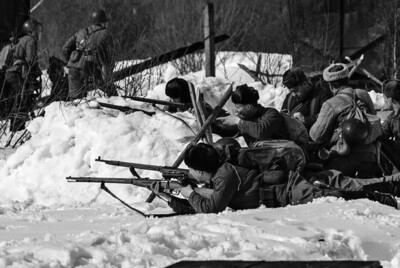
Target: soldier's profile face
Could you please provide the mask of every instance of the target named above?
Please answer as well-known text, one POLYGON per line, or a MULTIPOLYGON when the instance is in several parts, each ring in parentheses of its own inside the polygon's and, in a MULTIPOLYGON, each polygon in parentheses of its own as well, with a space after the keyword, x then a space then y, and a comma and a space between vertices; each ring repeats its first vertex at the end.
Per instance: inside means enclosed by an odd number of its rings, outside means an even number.
POLYGON ((193 177, 195 179, 201 183, 209 183, 209 181, 210 177, 208 173, 202 171, 196 170, 192 168, 189 167, 189 172, 193 177))

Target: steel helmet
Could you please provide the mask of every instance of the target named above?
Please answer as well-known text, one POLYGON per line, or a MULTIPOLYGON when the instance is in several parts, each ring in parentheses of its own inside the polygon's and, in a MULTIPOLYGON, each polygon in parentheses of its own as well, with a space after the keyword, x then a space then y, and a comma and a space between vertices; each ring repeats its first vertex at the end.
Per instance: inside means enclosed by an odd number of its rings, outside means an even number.
POLYGON ((353 145, 357 145, 364 144, 369 134, 368 128, 366 124, 360 120, 355 118, 350 118, 352 119, 348 119, 343 123, 342 128, 342 136, 343 138, 348 144, 353 145))
POLYGON ((30 34, 36 29, 38 25, 40 25, 39 21, 33 18, 31 18, 31 19, 24 22, 22 26, 22 30, 24 34, 30 34))
POLYGON ((213 146, 219 154, 222 159, 226 161, 231 160, 235 160, 238 154, 241 147, 240 143, 235 139, 230 137, 225 137, 220 139, 213 144, 213 146))
POLYGON ((97 10, 91 14, 92 24, 97 24, 104 23, 109 21, 107 16, 104 10, 97 10))

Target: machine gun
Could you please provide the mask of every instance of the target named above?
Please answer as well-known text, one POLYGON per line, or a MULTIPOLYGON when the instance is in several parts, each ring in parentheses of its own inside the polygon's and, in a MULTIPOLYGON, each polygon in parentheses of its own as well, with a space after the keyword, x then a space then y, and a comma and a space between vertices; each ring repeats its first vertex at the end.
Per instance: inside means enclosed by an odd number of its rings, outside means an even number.
POLYGON ((104 189, 104 183, 128 184, 149 189, 152 184, 156 182, 160 184, 160 191, 166 193, 175 195, 179 194, 179 189, 188 185, 191 185, 195 191, 199 194, 204 197, 209 198, 213 192, 213 190, 208 188, 198 188, 198 182, 195 180, 187 178, 183 179, 165 179, 167 178, 160 179, 138 178, 117 178, 95 177, 72 177, 70 176, 66 178, 68 182, 76 182, 97 183, 101 183, 101 188, 104 189))
POLYGON ((100 155, 95 161, 102 162, 103 162, 109 165, 118 166, 129 167, 131 174, 138 178, 140 178, 140 177, 136 171, 136 169, 140 169, 156 171, 162 173, 163 178, 168 179, 174 178, 180 181, 186 180, 190 178, 189 170, 187 169, 176 168, 167 166, 161 166, 144 164, 129 162, 118 161, 112 160, 101 159, 100 155))
POLYGON ((189 108, 191 108, 194 106, 190 103, 178 103, 169 101, 165 101, 156 99, 152 99, 139 97, 123 96, 124 98, 128 98, 133 100, 148 103, 152 103, 150 104, 157 105, 155 104, 170 106, 181 109, 185 110, 189 108))

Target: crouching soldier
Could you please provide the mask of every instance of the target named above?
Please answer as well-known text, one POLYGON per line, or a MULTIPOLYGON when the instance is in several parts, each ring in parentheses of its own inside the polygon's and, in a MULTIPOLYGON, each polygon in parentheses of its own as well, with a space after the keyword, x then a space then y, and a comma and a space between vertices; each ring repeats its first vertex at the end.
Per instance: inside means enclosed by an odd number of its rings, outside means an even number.
POLYGON ((234 112, 238 119, 236 124, 228 125, 222 120, 220 121, 216 120, 216 125, 223 129, 224 129, 224 137, 231 136, 242 136, 249 147, 253 146, 256 142, 261 141, 275 139, 280 139, 291 140, 290 136, 285 126, 283 117, 276 108, 268 107, 264 107, 258 103, 259 97, 258 91, 245 84, 237 87, 232 94, 231 99, 235 107, 235 111, 234 112))
POLYGON ((328 87, 322 85, 321 81, 315 83, 310 81, 302 70, 296 66, 284 72, 282 82, 284 86, 288 88, 290 92, 286 96, 282 105, 281 111, 285 111, 305 125, 309 130, 316 120, 323 103, 327 100, 332 97, 332 93, 328 87))
POLYGON ((109 96, 117 96, 117 92, 112 80, 112 74, 115 62, 114 51, 115 50, 112 35, 107 29, 109 21, 104 10, 98 10, 91 14, 92 25, 86 28, 80 30, 67 40, 62 49, 64 56, 68 61, 67 67, 69 68, 68 72, 69 98, 70 100, 86 97, 89 90, 93 90, 99 88, 109 96))
POLYGON ((372 187, 367 191, 344 191, 336 189, 322 189, 311 183, 305 179, 297 172, 289 172, 286 177, 282 177, 282 181, 273 185, 263 182, 268 180, 263 178, 263 173, 259 174, 257 171, 234 165, 220 161, 218 154, 211 145, 200 143, 186 151, 184 160, 192 176, 201 183, 203 183, 209 188, 213 190, 211 196, 204 197, 194 191, 191 186, 184 187, 179 190, 186 199, 181 199, 159 191, 159 184, 155 183, 151 186, 152 191, 162 198, 166 200, 171 208, 178 213, 217 213, 222 211, 229 207, 233 209, 248 209, 257 208, 261 203, 269 207, 283 207, 289 205, 305 204, 312 201, 315 198, 326 196, 342 197, 346 200, 365 198, 390 206, 397 208, 397 201, 392 195, 372 192, 372 187))
MULTIPOLYGON (((310 130, 310 137, 313 141, 330 150, 332 147, 336 152, 346 140, 342 136, 343 123, 348 120, 349 115, 353 110, 356 103, 367 113, 372 115, 376 115, 371 98, 366 91, 359 89, 354 89, 348 86, 348 80, 349 72, 346 65, 342 64, 333 64, 326 68, 323 73, 324 80, 329 82, 334 96, 326 101, 323 105, 316 121, 310 130)), ((363 136, 362 130, 356 122, 349 124, 348 135, 349 141, 355 141, 351 146, 351 149, 338 154, 336 153, 327 155, 324 153, 320 155, 324 162, 324 169, 334 169, 340 171, 347 176, 363 178, 367 178, 373 176, 381 176, 380 169, 378 162, 378 149, 375 142, 365 143, 351 135, 363 136)), ((322 148, 321 152, 325 152, 322 148)))

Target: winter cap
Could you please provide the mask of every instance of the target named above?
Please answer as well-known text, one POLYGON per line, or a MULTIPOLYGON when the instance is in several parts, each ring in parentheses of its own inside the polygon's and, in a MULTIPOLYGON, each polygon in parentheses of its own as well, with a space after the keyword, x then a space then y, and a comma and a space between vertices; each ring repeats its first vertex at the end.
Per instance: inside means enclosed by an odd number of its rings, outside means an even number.
POLYGON ((173 78, 167 82, 165 89, 165 94, 169 97, 174 99, 179 98, 181 98, 184 103, 190 103, 191 101, 188 82, 184 79, 180 78, 173 78))
POLYGON ((307 78, 305 74, 301 68, 297 67, 292 67, 292 68, 286 71, 283 75, 282 84, 289 89, 293 88, 299 85, 303 82, 307 80, 307 78))
POLYGON ((250 87, 246 84, 238 86, 237 86, 235 90, 232 94, 231 99, 234 104, 250 104, 255 103, 257 102, 259 98, 259 94, 257 90, 256 90, 252 87, 250 87))
POLYGON ((213 172, 217 170, 220 165, 220 161, 218 152, 210 145, 203 143, 199 143, 186 151, 185 154, 184 161, 187 166, 193 169, 203 171, 209 172, 213 172))
POLYGON ((323 74, 323 79, 328 82, 331 82, 343 79, 349 77, 349 71, 346 65, 341 63, 334 63, 324 69, 323 74))
POLYGON ((383 87, 383 92, 386 97, 392 98, 396 100, 400 100, 400 80, 394 79, 395 80, 391 80, 384 82, 383 87))

